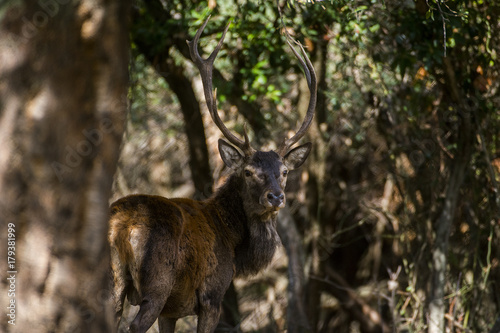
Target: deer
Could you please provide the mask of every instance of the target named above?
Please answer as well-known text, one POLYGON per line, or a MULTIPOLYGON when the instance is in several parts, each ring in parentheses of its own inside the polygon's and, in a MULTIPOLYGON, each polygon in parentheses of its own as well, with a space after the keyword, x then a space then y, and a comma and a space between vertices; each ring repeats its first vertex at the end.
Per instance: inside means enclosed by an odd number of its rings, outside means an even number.
POLYGON ((243 139, 234 134, 225 126, 218 113, 216 97, 212 87, 212 74, 214 61, 221 48, 230 23, 226 26, 216 47, 208 58, 203 59, 198 52, 199 39, 210 18, 210 15, 198 30, 192 41, 187 41, 191 58, 200 72, 207 106, 212 119, 227 140, 219 139, 218 146, 221 159, 231 174, 209 199, 198 201, 186 198, 167 198, 159 196, 139 194, 123 197, 110 205, 109 229, 108 239, 110 246, 113 293, 117 330, 120 323, 125 296, 131 305, 141 307, 129 327, 129 332, 145 333, 158 318, 159 331, 163 333, 174 332, 177 319, 190 315, 198 315, 197 332, 213 332, 218 324, 222 300, 233 278, 253 275, 265 268, 271 262, 276 249, 281 244, 276 228, 278 211, 286 205, 285 190, 288 172, 301 166, 307 158, 313 144, 307 143, 292 148, 306 133, 312 122, 316 103, 317 81, 313 66, 301 44, 297 42, 301 50, 303 59, 287 39, 287 43, 298 60, 306 76, 310 94, 310 99, 304 120, 296 133, 281 143, 275 151, 260 151, 251 147, 245 126, 243 139))

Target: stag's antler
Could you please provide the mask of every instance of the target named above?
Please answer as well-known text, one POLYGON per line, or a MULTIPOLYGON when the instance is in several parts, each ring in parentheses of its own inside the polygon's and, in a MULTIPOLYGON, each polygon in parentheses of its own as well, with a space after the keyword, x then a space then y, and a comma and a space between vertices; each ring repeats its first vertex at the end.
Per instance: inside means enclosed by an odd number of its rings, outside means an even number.
MULTIPOLYGON (((197 47, 199 39, 210 17, 210 15, 197 32, 193 41, 187 41, 189 47, 191 58, 200 71, 204 88, 204 92, 208 108, 214 122, 228 140, 243 151, 247 156, 252 154, 256 151, 250 146, 248 137, 245 128, 244 133, 244 141, 240 139, 230 132, 221 120, 217 110, 216 96, 213 95, 212 80, 213 63, 222 46, 223 41, 228 30, 230 23, 225 28, 221 39, 215 49, 207 59, 203 59, 200 55, 197 47)), ((297 142, 304 136, 311 124, 313 119, 317 96, 317 80, 315 70, 302 45, 295 41, 299 46, 304 57, 303 59, 289 41, 291 38, 286 30, 287 42, 292 51, 297 58, 305 74, 310 92, 310 97, 308 109, 304 120, 301 126, 294 136, 288 139, 278 146, 278 152, 282 157, 287 153, 291 146, 297 142)))
POLYGON ((197 32, 193 40, 191 41, 187 41, 191 57, 193 61, 198 68, 201 76, 207 105, 212 118, 214 122, 228 140, 243 151, 247 155, 252 155, 255 151, 250 145, 246 130, 244 127, 244 141, 240 139, 230 132, 228 128, 224 124, 219 115, 217 110, 216 91, 214 96, 212 85, 212 74, 214 61, 222 46, 222 44, 231 22, 228 23, 218 44, 212 53, 207 59, 203 59, 198 52, 198 42, 201 35, 210 18, 210 15, 197 32))
POLYGON ((317 97, 317 80, 314 68, 303 47, 298 41, 293 41, 298 44, 305 59, 301 57, 289 41, 291 38, 285 28, 285 31, 288 45, 298 60, 305 74, 310 94, 310 98, 308 108, 303 123, 295 135, 288 139, 284 140, 282 144, 278 146, 278 152, 282 157, 287 153, 291 146, 300 140, 305 135, 313 120, 317 97))

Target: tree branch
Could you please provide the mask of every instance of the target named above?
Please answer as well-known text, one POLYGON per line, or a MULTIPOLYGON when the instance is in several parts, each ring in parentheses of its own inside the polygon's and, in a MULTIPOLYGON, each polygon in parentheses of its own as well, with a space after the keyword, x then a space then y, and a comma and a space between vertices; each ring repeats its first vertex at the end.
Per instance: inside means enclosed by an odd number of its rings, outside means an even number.
POLYGON ((360 323, 361 329, 362 332, 373 333, 389 332, 389 329, 382 320, 380 314, 356 294, 344 279, 329 266, 325 266, 325 270, 328 277, 328 280, 311 277, 320 283, 321 289, 329 293, 339 300, 341 305, 354 319, 360 323))

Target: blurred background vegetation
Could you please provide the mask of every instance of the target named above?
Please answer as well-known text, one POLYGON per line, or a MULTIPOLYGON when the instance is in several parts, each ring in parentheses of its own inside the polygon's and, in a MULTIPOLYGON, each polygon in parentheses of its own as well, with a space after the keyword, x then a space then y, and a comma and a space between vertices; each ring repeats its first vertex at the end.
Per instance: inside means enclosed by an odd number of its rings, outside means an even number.
MULTIPOLYGON (((499 332, 493 326, 500 314, 500 138, 499 49, 500 43, 499 2, 482 0, 401 0, 263 1, 252 0, 166 1, 137 1, 134 6, 131 35, 130 113, 114 189, 116 198, 131 193, 152 193, 172 197, 184 196, 202 199, 210 195, 224 170, 215 145, 221 134, 212 123, 205 105, 199 73, 190 60, 186 43, 210 13, 212 17, 201 39, 201 49, 207 57, 216 44, 227 21, 233 20, 225 44, 215 63, 214 84, 217 88, 220 112, 227 126, 242 134, 243 123, 247 123, 254 146, 270 149, 297 128, 307 107, 308 91, 299 64, 286 46, 278 8, 291 35, 304 44, 318 74, 319 90, 315 121, 307 137, 315 146, 307 164, 290 176, 287 192, 288 206, 280 215, 280 234, 284 246, 269 269, 253 278, 235 281, 226 298, 220 331, 297 332, 499 332)), ((192 331, 193 323, 187 320, 181 330, 192 331)))

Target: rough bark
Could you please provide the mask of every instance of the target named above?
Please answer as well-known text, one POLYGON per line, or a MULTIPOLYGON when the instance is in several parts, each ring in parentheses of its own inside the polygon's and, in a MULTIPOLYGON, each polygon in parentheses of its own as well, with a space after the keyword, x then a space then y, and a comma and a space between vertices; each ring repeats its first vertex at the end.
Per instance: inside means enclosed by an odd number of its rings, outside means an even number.
POLYGON ((112 318, 108 302, 108 278, 109 260, 107 240, 108 201, 123 131, 127 108, 128 54, 128 1, 16 1, 4 6, 0 19, 0 130, 2 142, 0 146, 0 216, 2 223, 0 258, 1 293, 10 297, 2 297, 1 307, 6 310, 8 302, 15 305, 14 311, 9 310, 10 316, 3 315, 0 324, 2 331, 29 332, 36 328, 36 332, 110 332, 112 318), (7 252, 7 238, 10 238, 11 252, 7 252), (8 263, 7 256, 16 260, 8 263))

